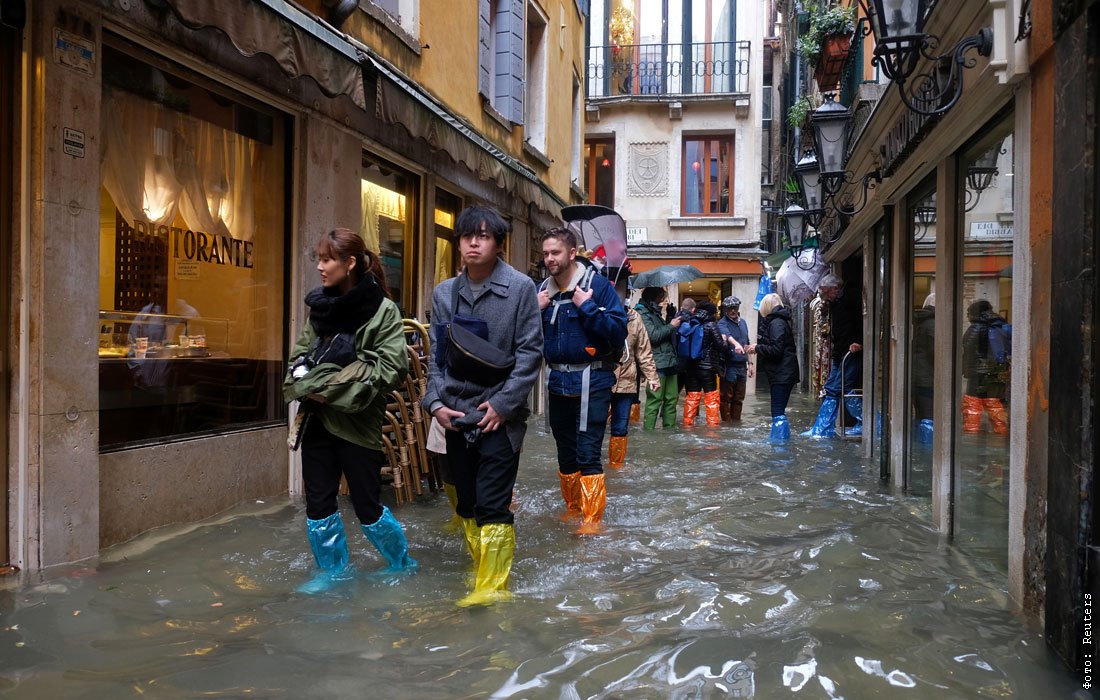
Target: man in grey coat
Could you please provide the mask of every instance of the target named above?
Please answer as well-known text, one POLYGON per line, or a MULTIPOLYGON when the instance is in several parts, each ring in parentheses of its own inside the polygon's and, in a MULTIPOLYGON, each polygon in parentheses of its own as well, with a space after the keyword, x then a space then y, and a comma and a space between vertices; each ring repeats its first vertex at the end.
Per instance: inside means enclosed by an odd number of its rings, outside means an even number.
POLYGON ((450 372, 445 361, 430 360, 428 388, 423 403, 446 431, 447 457, 457 497, 456 511, 462 519, 465 538, 477 572, 474 591, 458 602, 462 606, 491 603, 510 598, 507 586, 514 552, 514 518, 510 506, 529 409, 526 401, 539 375, 542 358, 542 326, 534 282, 499 258, 509 226, 493 208, 473 205, 460 213, 455 225, 464 272, 438 285, 433 292, 431 337, 434 348, 441 351, 448 345, 448 327, 458 315, 466 326, 488 331, 485 340, 515 357, 515 367, 507 378, 491 386, 461 380, 450 372))

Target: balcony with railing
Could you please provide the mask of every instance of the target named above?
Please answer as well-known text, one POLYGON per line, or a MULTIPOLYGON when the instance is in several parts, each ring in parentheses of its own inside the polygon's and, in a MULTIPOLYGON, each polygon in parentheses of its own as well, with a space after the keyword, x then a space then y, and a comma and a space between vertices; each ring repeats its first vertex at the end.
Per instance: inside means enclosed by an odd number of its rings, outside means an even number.
POLYGON ((742 94, 748 93, 750 41, 679 44, 645 44, 616 46, 589 46, 585 88, 589 99, 628 97, 681 97, 693 95, 708 96, 742 94))

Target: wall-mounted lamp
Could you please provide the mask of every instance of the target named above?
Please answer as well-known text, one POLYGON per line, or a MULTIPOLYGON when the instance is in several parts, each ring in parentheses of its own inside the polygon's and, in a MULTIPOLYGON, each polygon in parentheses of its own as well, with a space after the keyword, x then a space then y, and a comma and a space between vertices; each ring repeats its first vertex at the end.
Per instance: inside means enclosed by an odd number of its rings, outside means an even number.
POLYGON ((936 0, 858 0, 869 20, 875 41, 873 61, 898 88, 902 100, 910 110, 925 115, 940 114, 949 110, 958 102, 963 90, 963 69, 975 67, 976 59, 965 54, 972 49, 982 56, 990 56, 993 43, 993 31, 988 27, 981 29, 977 34, 964 38, 949 51, 938 55, 940 37, 924 33, 925 22, 936 0), (932 68, 926 73, 916 73, 922 59, 929 61, 932 68))
POLYGON ((933 205, 921 205, 914 208, 914 242, 918 242, 922 240, 927 233, 930 227, 936 223, 936 207, 933 205), (919 228, 919 234, 916 233, 919 228))
POLYGON ((991 148, 980 156, 967 168, 964 210, 968 212, 974 209, 977 205, 983 192, 991 186, 999 171, 997 164, 998 157, 1001 153, 1000 142, 995 147, 991 148))
POLYGON ((816 262, 816 247, 814 255, 810 260, 808 266, 803 264, 801 255, 805 247, 804 243, 805 231, 807 223, 806 210, 798 204, 789 204, 783 212, 783 216, 786 226, 790 253, 799 267, 806 270, 812 269, 816 262))

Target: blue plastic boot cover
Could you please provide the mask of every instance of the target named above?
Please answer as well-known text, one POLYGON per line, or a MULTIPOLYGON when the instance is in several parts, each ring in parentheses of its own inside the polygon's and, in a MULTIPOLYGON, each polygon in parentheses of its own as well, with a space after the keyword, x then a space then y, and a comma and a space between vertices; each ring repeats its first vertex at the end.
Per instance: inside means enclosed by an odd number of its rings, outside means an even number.
POLYGON ((845 430, 845 436, 861 436, 862 432, 862 397, 854 396, 846 396, 844 402, 847 412, 856 419, 856 424, 845 430))
POLYGON ((389 565, 389 570, 399 571, 418 566, 416 561, 409 557, 406 537, 400 524, 387 507, 383 506, 381 517, 374 524, 360 526, 368 539, 387 561, 389 565))
POLYGON ((770 436, 771 440, 788 440, 790 436, 790 428, 788 420, 785 415, 782 415, 773 417, 770 436))
POLYGON ((921 419, 918 426, 918 443, 926 445, 931 445, 933 441, 933 429, 934 427, 933 420, 928 418, 924 419, 921 419))
POLYGON ((307 532, 309 541, 318 566, 324 571, 341 571, 348 565, 348 551, 344 527, 338 511, 327 517, 319 520, 307 519, 307 532))
POLYGON ((811 429, 803 433, 802 436, 813 437, 836 437, 835 427, 839 403, 838 397, 827 395, 823 399, 819 412, 811 429))
POLYGON ((314 573, 312 577, 295 589, 300 593, 314 595, 324 593, 341 581, 349 577, 347 542, 344 527, 338 511, 325 518, 317 520, 307 519, 307 535, 317 564, 320 570, 314 573))

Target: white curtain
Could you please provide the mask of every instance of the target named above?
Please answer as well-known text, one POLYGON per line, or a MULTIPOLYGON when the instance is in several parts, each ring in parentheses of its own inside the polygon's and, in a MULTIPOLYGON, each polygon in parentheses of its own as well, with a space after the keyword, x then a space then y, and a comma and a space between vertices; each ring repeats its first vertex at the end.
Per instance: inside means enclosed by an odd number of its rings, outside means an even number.
POLYGON ((227 234, 239 239, 252 240, 255 227, 253 176, 254 144, 250 139, 120 91, 108 91, 105 108, 108 118, 104 118, 104 144, 101 168, 104 186, 127 221, 142 219, 158 224, 171 224, 180 213, 189 229, 214 234, 227 234))

